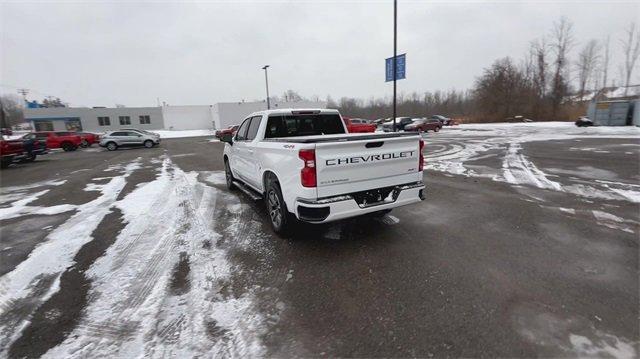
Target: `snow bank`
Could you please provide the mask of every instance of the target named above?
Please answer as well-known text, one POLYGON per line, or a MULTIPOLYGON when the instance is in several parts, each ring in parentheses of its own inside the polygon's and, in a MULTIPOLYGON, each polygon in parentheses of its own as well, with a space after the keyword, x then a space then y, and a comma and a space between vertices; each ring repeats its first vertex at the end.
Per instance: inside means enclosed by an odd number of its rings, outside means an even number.
POLYGON ((157 130, 151 131, 160 134, 161 138, 164 139, 174 138, 197 137, 214 136, 214 130, 206 129, 200 130, 157 130))

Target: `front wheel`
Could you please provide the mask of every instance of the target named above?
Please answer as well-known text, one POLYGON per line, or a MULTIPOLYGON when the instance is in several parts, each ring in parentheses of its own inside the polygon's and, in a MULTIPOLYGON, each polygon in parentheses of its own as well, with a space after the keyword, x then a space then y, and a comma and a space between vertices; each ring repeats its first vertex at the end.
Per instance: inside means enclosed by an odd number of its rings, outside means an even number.
POLYGON ((154 145, 153 141, 149 140, 146 140, 144 143, 144 147, 148 148, 152 148, 154 145))
POLYGON ((106 147, 109 151, 113 151, 117 150, 118 147, 116 143, 112 142, 108 142, 110 143, 107 143, 106 147))
POLYGON ((440 128, 441 127, 436 127, 434 130, 434 132, 439 132, 440 128))
POLYGON ((83 139, 81 143, 80 142, 80 146, 83 148, 86 148, 90 146, 90 145, 87 140, 85 140, 83 139))
POLYGON ((293 219, 290 215, 287 209, 281 193, 281 190, 278 181, 270 177, 266 187, 266 195, 265 202, 272 228, 278 234, 285 234, 289 229, 293 219))

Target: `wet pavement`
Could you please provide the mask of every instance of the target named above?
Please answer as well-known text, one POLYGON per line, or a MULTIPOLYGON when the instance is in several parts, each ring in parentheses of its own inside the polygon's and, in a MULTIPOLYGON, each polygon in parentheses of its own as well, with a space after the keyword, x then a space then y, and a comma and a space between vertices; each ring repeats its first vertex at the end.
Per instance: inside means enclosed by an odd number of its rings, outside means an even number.
POLYGON ((298 225, 287 239, 272 233, 262 204, 225 188, 220 144, 203 137, 165 140, 159 148, 108 152, 93 148, 88 151, 51 154, 31 163, 2 170, 0 192, 0 355, 14 357, 163 356, 202 356, 499 357, 598 356, 637 357, 639 339, 638 236, 640 232, 640 138, 633 133, 578 133, 571 129, 502 129, 490 131, 463 127, 426 135, 428 198, 420 204, 399 208, 380 219, 361 217, 324 225, 298 225))

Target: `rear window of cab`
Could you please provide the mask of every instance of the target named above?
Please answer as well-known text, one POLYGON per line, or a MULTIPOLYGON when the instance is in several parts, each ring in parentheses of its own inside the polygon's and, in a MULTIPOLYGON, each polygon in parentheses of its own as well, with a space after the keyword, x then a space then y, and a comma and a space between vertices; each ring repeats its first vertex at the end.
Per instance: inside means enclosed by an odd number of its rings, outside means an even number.
POLYGON ((265 133, 265 138, 276 138, 302 136, 322 135, 331 134, 341 134, 345 133, 344 126, 340 117, 338 114, 303 114, 289 115, 283 114, 281 115, 270 115, 268 118, 267 127, 265 133))

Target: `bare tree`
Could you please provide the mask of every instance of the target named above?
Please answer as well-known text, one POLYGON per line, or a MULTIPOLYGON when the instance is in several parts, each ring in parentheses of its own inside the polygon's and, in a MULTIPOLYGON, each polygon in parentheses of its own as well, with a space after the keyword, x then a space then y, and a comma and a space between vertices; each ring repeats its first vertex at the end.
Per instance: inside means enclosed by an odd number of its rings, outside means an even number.
POLYGON ((626 97, 631 77, 637 60, 640 55, 640 31, 636 32, 635 23, 631 23, 626 30, 626 38, 622 39, 621 40, 625 57, 624 62, 622 66, 625 80, 625 88, 624 95, 626 97))
POLYGON ((554 62, 555 66, 551 89, 552 117, 555 117, 558 113, 559 107, 568 91, 568 81, 566 73, 567 69, 567 55, 573 45, 572 24, 564 15, 559 21, 554 23, 551 36, 552 36, 551 48, 555 54, 555 58, 554 62))
POLYGON ((14 125, 24 122, 23 107, 23 98, 15 95, 0 95, 0 111, 2 112, 0 120, 0 127, 9 128, 14 125))
POLYGON ((598 56, 599 46, 597 40, 593 39, 586 43, 578 55, 578 58, 576 64, 576 68, 578 73, 579 93, 580 100, 582 100, 585 93, 585 89, 594 74, 595 69, 599 60, 599 54, 598 56))
POLYGON ((608 75, 609 66, 610 44, 610 36, 607 36, 607 37, 604 48, 604 57, 602 65, 603 80, 602 87, 607 87, 608 75))

